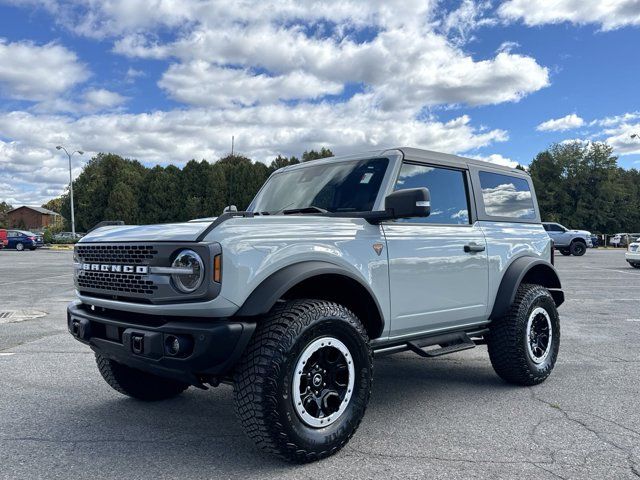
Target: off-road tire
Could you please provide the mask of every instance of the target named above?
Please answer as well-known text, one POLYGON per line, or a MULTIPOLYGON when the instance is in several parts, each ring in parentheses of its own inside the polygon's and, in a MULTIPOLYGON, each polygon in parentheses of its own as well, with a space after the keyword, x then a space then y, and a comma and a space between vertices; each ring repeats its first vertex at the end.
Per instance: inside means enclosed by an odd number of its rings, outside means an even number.
POLYGON ((114 389, 120 393, 139 400, 148 401, 154 401, 165 400, 177 396, 188 388, 188 384, 165 378, 141 371, 119 363, 109 359, 96 353, 96 361, 99 371, 106 382, 114 389))
POLYGON ((633 268, 640 269, 640 263, 630 263, 630 264, 633 268))
POLYGON ((580 241, 574 241, 570 246, 570 251, 571 255, 576 256, 583 256, 586 252, 587 251, 587 247, 585 243, 580 241))
POLYGON ((571 251, 568 249, 559 249, 560 253, 564 256, 569 256, 571 255, 571 251))
POLYGON ((17 251, 23 251, 24 249, 24 244, 19 242, 20 243, 17 243, 15 247, 17 251))
POLYGON ((372 353, 366 331, 357 317, 342 305, 322 300, 294 300, 280 303, 259 323, 253 337, 235 371, 234 380, 235 405, 236 413, 246 433, 261 449, 290 461, 300 463, 313 461, 332 455, 341 449, 354 434, 364 414, 370 397, 373 371, 372 353), (331 425, 319 428, 310 427, 300 419, 293 402, 292 385, 297 363, 303 351, 316 340, 330 335, 343 342, 348 348, 354 363, 354 386, 347 408, 331 425))
POLYGON ((489 355, 493 367, 497 374, 506 382, 526 386, 539 384, 547 378, 553 369, 558 356, 560 339, 560 321, 554 300, 546 288, 538 285, 528 284, 521 284, 518 288, 514 302, 506 316, 494 320, 490 326, 490 331, 487 341, 489 355), (536 307, 542 307, 549 315, 552 328, 552 340, 549 346, 549 354, 542 363, 534 363, 528 351, 527 325, 530 316, 536 307))

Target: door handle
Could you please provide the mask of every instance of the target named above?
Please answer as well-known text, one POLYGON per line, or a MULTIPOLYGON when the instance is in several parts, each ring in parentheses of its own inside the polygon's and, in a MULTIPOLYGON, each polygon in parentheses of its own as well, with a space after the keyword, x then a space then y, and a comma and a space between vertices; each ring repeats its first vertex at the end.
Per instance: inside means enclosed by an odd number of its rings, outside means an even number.
POLYGON ((468 253, 481 252, 485 250, 485 246, 483 245, 479 245, 473 242, 470 243, 464 246, 464 252, 468 253))

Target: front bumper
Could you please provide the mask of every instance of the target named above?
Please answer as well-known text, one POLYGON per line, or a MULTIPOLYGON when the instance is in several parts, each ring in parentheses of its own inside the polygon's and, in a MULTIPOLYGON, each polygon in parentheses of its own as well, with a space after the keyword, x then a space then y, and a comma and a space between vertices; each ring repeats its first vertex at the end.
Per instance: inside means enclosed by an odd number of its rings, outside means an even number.
POLYGON ((636 252, 632 252, 628 251, 625 254, 625 258, 628 263, 640 263, 640 251, 636 252))
POLYGON ((74 301, 67 308, 67 321, 69 332, 78 340, 90 346, 95 352, 126 365, 161 376, 175 379, 195 385, 201 385, 228 375, 244 351, 255 329, 255 323, 223 319, 173 318, 139 314, 96 308, 74 301), (170 348, 176 338, 183 349, 174 354, 170 348))

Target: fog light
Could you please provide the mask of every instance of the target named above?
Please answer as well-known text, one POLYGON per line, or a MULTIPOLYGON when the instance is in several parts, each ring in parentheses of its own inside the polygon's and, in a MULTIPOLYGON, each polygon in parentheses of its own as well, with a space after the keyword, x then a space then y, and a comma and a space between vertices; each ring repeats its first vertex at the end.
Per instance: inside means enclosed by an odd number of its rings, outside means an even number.
POLYGON ((183 357, 188 356, 192 352, 193 348, 193 342, 190 337, 182 336, 169 335, 165 337, 165 353, 170 356, 179 357, 183 357))

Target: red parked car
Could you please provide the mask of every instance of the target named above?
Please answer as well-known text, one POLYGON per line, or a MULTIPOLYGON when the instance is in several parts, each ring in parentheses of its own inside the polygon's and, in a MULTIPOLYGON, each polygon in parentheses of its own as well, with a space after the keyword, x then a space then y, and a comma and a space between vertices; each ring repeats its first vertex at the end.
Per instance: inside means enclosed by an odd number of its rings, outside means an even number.
POLYGON ((5 248, 8 246, 7 230, 3 229, 0 229, 0 249, 5 248))

